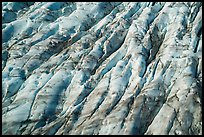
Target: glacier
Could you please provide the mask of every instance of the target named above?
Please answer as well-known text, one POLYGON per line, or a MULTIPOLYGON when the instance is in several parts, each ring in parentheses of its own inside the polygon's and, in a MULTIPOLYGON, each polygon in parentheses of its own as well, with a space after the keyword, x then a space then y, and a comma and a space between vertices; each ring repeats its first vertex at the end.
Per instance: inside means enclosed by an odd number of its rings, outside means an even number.
POLYGON ((202 135, 202 2, 2 2, 2 135, 9 135, 123 135, 202 135))

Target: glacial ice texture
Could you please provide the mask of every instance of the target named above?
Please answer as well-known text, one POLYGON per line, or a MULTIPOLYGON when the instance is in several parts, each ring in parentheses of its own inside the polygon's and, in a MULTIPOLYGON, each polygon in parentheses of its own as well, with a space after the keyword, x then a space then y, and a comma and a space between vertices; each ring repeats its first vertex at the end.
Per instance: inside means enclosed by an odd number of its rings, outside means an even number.
POLYGON ((2 2, 2 134, 25 135, 57 135, 76 134, 91 135, 104 134, 145 135, 202 135, 202 129, 202 6, 202 2, 2 2))

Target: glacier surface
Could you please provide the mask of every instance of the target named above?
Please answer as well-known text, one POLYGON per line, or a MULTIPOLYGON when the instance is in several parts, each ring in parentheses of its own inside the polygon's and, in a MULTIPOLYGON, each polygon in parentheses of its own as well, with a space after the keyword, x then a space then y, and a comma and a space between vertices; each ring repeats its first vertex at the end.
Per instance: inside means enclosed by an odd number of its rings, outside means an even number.
POLYGON ((202 2, 2 2, 2 134, 23 135, 62 135, 71 134, 94 135, 103 134, 108 135, 113 134, 136 135, 202 135, 202 2))

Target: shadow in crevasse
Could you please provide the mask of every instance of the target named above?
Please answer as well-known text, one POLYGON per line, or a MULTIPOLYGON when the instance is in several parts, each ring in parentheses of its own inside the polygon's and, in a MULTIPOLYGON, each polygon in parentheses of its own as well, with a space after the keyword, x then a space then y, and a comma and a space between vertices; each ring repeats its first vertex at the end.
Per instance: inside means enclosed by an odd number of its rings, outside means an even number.
MULTIPOLYGON (((139 96, 143 98, 139 108, 134 108, 139 110, 137 112, 136 114, 135 112, 133 126, 130 134, 135 135, 144 135, 144 134, 147 130, 149 126, 152 122, 155 117, 158 113, 160 109, 161 109, 164 102, 165 102, 165 98, 164 93, 162 96, 150 97, 152 96, 145 95, 139 96), (155 100, 155 98, 158 98, 158 100, 155 100)), ((160 89, 149 89, 152 90, 158 90, 157 92, 163 92, 159 90, 163 90, 165 90, 161 88, 163 87, 162 85, 160 89)), ((136 100, 139 98, 137 97, 135 100, 136 100)))

